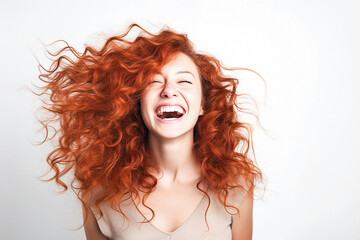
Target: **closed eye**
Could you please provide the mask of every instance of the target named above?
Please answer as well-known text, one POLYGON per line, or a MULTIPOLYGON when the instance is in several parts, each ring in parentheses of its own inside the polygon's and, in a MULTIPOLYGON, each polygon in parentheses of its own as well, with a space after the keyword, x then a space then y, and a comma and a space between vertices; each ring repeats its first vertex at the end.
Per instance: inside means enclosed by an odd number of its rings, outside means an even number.
POLYGON ((193 83, 187 80, 182 80, 180 81, 178 82, 180 83, 185 82, 191 84, 193 83))

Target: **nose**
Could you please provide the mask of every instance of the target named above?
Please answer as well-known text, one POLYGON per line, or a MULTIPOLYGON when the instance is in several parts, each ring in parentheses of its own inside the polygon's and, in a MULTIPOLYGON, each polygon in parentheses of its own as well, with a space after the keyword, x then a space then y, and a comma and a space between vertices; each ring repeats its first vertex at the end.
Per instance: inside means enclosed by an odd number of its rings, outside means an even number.
POLYGON ((161 97, 168 98, 177 96, 178 94, 177 90, 175 86, 172 85, 174 84, 167 82, 169 81, 166 81, 163 89, 161 92, 161 97))

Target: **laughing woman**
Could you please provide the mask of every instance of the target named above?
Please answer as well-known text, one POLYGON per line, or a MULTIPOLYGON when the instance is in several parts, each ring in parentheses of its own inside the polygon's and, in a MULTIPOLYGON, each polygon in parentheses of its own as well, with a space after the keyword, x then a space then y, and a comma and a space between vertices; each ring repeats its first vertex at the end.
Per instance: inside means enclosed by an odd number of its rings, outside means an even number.
POLYGON ((87 239, 160 240, 164 239, 181 240, 189 239, 194 240, 247 240, 252 238, 253 190, 262 178, 261 172, 249 156, 251 149, 251 126, 238 120, 237 112, 245 113, 236 91, 238 80, 224 75, 219 61, 212 57, 195 52, 186 35, 166 29, 154 35, 134 24, 122 35, 109 38, 100 50, 88 46, 82 54, 67 45, 56 54, 56 59, 48 70, 44 70, 40 78, 46 85, 41 87, 42 91, 39 95, 50 95, 45 107, 54 116, 41 120, 47 132, 54 122, 59 122, 60 128, 56 129, 59 139, 57 147, 48 155, 47 160, 55 174, 50 180, 54 180, 66 190, 68 186, 60 178, 70 171, 73 175, 72 187, 83 204, 84 226, 87 239), (141 29, 138 37, 132 41, 127 39, 129 32, 135 28, 141 29))

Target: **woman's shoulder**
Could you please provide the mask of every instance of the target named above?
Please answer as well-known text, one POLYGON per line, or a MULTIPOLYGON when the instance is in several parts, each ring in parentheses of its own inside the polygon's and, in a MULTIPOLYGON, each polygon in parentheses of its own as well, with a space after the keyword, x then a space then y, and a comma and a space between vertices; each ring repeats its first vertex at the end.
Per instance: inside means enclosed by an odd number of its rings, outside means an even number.
POLYGON ((231 205, 232 206, 238 207, 244 199, 245 197, 251 189, 251 181, 247 180, 244 176, 239 176, 239 177, 231 187, 229 188, 228 193, 228 197, 227 204, 231 205))
POLYGON ((100 185, 96 185, 88 190, 85 195, 82 196, 82 199, 86 205, 90 207, 94 206, 97 199, 98 199, 105 194, 105 188, 100 185))

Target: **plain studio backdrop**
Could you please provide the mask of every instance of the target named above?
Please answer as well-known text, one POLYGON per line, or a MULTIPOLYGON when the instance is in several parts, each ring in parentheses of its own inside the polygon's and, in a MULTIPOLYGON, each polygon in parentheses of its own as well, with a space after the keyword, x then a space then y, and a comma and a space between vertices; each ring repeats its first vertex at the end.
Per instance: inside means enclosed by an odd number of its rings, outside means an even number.
POLYGON ((261 1, 176 1, 172 0, 154 1, 52 1, 44 0, 20 1, 0 0, 1 45, 0 90, 1 121, 0 130, 0 176, 1 196, 0 239, 86 239, 83 230, 72 230, 82 225, 81 206, 71 191, 61 194, 56 193, 60 189, 53 183, 43 183, 36 178, 47 171, 46 157, 51 149, 50 143, 39 147, 32 144, 41 140, 43 135, 36 119, 36 110, 40 104, 39 99, 26 90, 32 83, 39 84, 36 57, 43 64, 47 64, 42 43, 48 44, 62 38, 82 52, 85 44, 99 45, 105 37, 123 32, 130 23, 136 22, 156 34, 164 24, 181 33, 187 33, 196 49, 219 58, 226 66, 251 68, 263 76, 268 87, 254 74, 241 71, 233 73, 241 79, 242 87, 254 95, 259 102, 260 118, 267 133, 256 127, 254 138, 257 161, 264 174, 267 190, 264 196, 254 204, 254 239, 290 239, 294 240, 311 239, 360 239, 360 211, 360 144, 359 112, 360 66, 360 2, 356 0, 336 1, 293 1, 289 0, 261 1))

